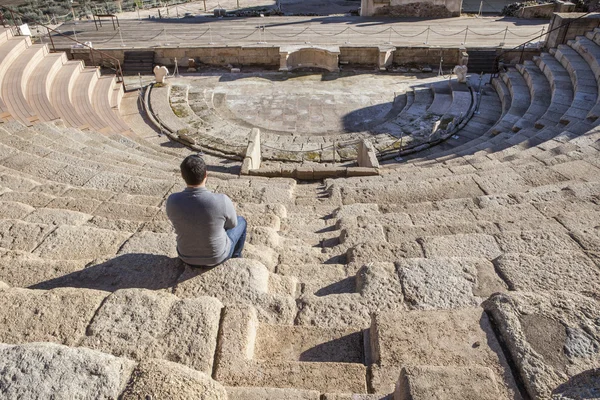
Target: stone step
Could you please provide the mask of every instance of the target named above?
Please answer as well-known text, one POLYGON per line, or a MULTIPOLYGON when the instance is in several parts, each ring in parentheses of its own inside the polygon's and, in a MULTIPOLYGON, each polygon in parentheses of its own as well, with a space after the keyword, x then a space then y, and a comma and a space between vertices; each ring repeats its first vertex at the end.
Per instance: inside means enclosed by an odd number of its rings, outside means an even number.
POLYGON ((355 361, 362 356, 362 331, 328 330, 313 328, 273 326, 266 326, 259 322, 256 311, 251 307, 226 307, 221 326, 224 333, 217 351, 215 377, 218 381, 228 385, 280 388, 292 388, 334 393, 341 392, 367 393, 366 366, 355 361), (282 347, 281 335, 287 336, 291 340, 282 347), (327 342, 327 338, 338 338, 327 342), (280 335, 275 339, 274 334, 280 335), (310 351, 317 348, 314 353, 310 351), (331 349, 326 348, 331 345, 331 349))
POLYGON ((93 91, 92 96, 92 102, 94 109, 101 117, 102 121, 110 127, 111 131, 119 133, 126 132, 130 129, 118 115, 118 106, 120 102, 120 99, 115 98, 114 103, 111 105, 114 94, 119 92, 114 89, 116 78, 113 76, 101 76, 98 81, 96 90, 93 91))
MULTIPOLYGON (((429 370, 435 376, 451 370, 463 380, 476 379, 479 384, 492 391, 487 398, 509 399, 521 397, 507 361, 504 356, 489 319, 480 307, 455 310, 380 312, 374 317, 370 331, 370 338, 373 350, 372 356, 375 363, 372 369, 372 387, 378 393, 394 392, 397 379, 402 375, 400 384, 411 387, 418 386, 417 380, 425 371, 416 372, 416 376, 408 378, 409 371, 408 366, 434 366, 447 368, 440 370, 429 370), (413 332, 422 332, 428 339, 424 340, 413 332), (468 372, 473 367, 480 373, 468 372), (482 379, 477 379, 480 374, 482 379), (454 369, 463 368, 468 370, 454 369)), ((460 388, 448 389, 454 391, 460 388)))
MULTIPOLYGON (((31 46, 31 41, 29 37, 24 37, 20 36, 18 37, 9 37, 0 47, 0 87, 2 87, 8 70, 13 62, 19 57, 21 53, 31 46)), ((3 99, 0 99, 0 120, 10 117, 7 105, 3 99)))
POLYGON ((207 398, 222 399, 228 397, 225 389, 217 382, 210 378, 210 374, 206 374, 179 364, 159 359, 144 359, 138 363, 126 358, 116 357, 94 350, 83 348, 75 348, 49 343, 35 343, 22 345, 0 345, 0 367, 6 371, 11 371, 11 384, 6 386, 5 394, 10 398, 22 396, 29 398, 48 398, 52 397, 73 398, 78 396, 88 398, 115 398, 130 399, 153 397, 166 398, 176 396, 187 397, 197 395, 207 398))
POLYGON ((593 297, 570 292, 561 287, 561 291, 539 292, 511 292, 494 295, 482 305, 493 319, 498 329, 497 330, 508 351, 507 355, 516 361, 515 365, 528 393, 531 398, 542 398, 552 396, 586 397, 593 386, 597 388, 598 376, 582 374, 578 372, 593 369, 592 347, 581 347, 581 343, 590 343, 593 347, 598 340, 593 338, 598 333, 598 323, 593 321, 599 318, 600 303, 593 297), (568 366, 574 361, 580 365, 577 371, 569 371, 568 366), (582 327, 591 327, 591 331, 587 329, 582 327))
POLYGON ((572 112, 571 118, 576 118, 583 119, 597 101, 598 93, 598 86, 595 76, 588 63, 573 49, 566 45, 559 45, 554 54, 555 57, 569 73, 574 89, 574 98, 571 109, 577 106, 577 109, 581 110, 580 114, 572 112))
POLYGON ((61 118, 69 126, 81 128, 89 127, 87 123, 76 113, 73 103, 73 96, 74 84, 81 73, 83 69, 83 65, 81 61, 70 60, 61 67, 53 81, 49 91, 50 95, 50 100, 61 118))
POLYGON ((52 53, 46 55, 37 68, 32 73, 27 85, 27 98, 30 106, 42 121, 51 121, 60 117, 60 115, 52 103, 50 90, 53 84, 54 79, 63 66, 67 61, 66 53, 52 53))
POLYGON ((518 65, 517 68, 523 75, 530 91, 531 104, 521 121, 513 126, 513 131, 520 131, 521 129, 534 127, 536 123, 542 116, 546 114, 551 103, 551 98, 548 97, 548 94, 551 90, 550 85, 545 76, 538 67, 531 63, 532 64, 518 65))
POLYGON ((86 67, 79 75, 73 85, 72 102, 76 111, 86 122, 88 127, 93 130, 103 133, 107 133, 110 132, 110 128, 100 115, 96 111, 92 103, 92 94, 96 89, 99 77, 99 69, 86 67))
POLYGON ((12 63, 6 71, 6 75, 2 82, 2 96, 6 104, 11 115, 28 126, 39 119, 35 112, 28 103, 26 93, 27 82, 30 76, 48 52, 48 47, 45 45, 32 45, 18 56, 12 63))

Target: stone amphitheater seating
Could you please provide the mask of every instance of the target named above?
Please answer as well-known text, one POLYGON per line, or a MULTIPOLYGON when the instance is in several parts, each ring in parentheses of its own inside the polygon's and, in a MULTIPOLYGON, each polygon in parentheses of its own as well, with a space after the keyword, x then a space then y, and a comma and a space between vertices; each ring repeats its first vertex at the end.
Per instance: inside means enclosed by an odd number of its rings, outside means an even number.
MULTIPOLYGON (((0 44, 0 398, 158 399, 162 398, 332 400, 510 399, 597 398, 600 382, 600 156, 600 130, 597 126, 600 28, 499 76, 482 93, 480 112, 452 139, 411 157, 410 162, 382 169, 382 175, 307 183, 285 178, 240 177, 214 171, 207 183, 212 190, 229 195, 250 224, 244 257, 211 269, 192 269, 177 259, 173 229, 162 210, 167 195, 182 189, 177 163, 188 152, 139 135, 118 117, 122 93, 110 78, 3 31, 0 44)), ((462 96, 446 86, 408 94, 402 112, 455 112, 462 96)))

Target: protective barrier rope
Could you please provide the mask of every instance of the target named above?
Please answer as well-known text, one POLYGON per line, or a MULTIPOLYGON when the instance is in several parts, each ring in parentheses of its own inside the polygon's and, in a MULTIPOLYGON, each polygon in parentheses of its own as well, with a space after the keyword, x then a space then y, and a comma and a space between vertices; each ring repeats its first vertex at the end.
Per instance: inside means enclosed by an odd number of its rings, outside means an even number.
POLYGON ((391 28, 393 32, 395 32, 398 36, 403 37, 408 37, 410 38, 419 36, 425 33, 430 29, 428 28, 421 32, 413 35, 405 35, 395 30, 395 28, 391 28))
POLYGON ((519 35, 515 33, 510 30, 507 31, 512 34, 514 36, 522 38, 526 38, 528 37, 540 35, 544 30, 543 29, 541 30, 536 32, 528 35, 519 35))
POLYGON ((296 37, 302 34, 311 28, 309 27, 306 28, 297 34, 289 35, 279 35, 273 32, 273 30, 269 30, 269 34, 274 36, 276 37, 287 38, 296 37))
POLYGON ((196 40, 202 37, 210 31, 210 29, 206 29, 203 33, 193 38, 184 38, 173 34, 169 34, 169 36, 171 36, 181 40, 185 40, 190 41, 196 40))
POLYGON ((506 32, 506 30, 502 30, 497 32, 488 34, 478 33, 469 28, 468 27, 469 33, 470 33, 474 34, 478 36, 492 36, 502 34, 506 32))
POLYGON ((437 32, 432 29, 429 29, 431 33, 433 33, 442 36, 455 36, 460 34, 464 34, 469 28, 467 28, 455 33, 441 33, 437 32))

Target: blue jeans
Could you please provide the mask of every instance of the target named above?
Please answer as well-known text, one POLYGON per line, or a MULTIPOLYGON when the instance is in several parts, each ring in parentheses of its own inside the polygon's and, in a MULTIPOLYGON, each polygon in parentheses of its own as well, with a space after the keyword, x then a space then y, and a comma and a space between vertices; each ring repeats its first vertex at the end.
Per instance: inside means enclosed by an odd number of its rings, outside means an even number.
POLYGON ((246 237, 247 223, 244 217, 238 216, 237 219, 237 225, 233 228, 226 230, 227 236, 231 239, 232 243, 231 249, 228 258, 241 258, 241 254, 244 246, 246 237))

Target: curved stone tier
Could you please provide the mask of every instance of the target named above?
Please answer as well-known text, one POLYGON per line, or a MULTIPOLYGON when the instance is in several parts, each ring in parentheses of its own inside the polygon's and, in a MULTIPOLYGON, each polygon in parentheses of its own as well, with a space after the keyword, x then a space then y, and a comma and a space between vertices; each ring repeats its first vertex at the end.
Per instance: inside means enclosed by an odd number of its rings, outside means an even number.
POLYGON ((402 76, 378 75, 296 75, 277 73, 254 74, 212 75, 174 80, 167 86, 153 88, 150 101, 154 117, 173 133, 182 134, 193 139, 199 147, 239 156, 244 154, 249 132, 254 126, 261 129, 262 159, 272 161, 348 162, 356 160, 359 141, 369 139, 382 156, 391 152, 414 152, 446 139, 471 117, 475 106, 473 96, 468 87, 455 82, 449 83, 443 77, 412 80, 402 76), (392 102, 387 101, 391 94, 392 102))

